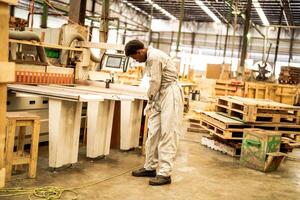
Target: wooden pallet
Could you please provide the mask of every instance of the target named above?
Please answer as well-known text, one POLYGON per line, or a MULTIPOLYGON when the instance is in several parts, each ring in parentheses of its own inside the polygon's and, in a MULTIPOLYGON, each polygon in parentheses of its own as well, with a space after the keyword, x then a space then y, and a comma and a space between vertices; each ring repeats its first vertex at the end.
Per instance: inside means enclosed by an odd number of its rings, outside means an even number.
POLYGON ((274 101, 291 105, 293 105, 297 102, 296 99, 297 92, 299 91, 299 87, 295 85, 279 84, 268 83, 258 82, 246 82, 245 84, 245 88, 244 97, 258 99, 269 99, 274 101))
POLYGON ((244 82, 231 80, 216 80, 215 91, 215 95, 218 96, 228 96, 226 95, 235 96, 243 96, 244 92, 244 82))
POLYGON ((207 130, 212 134, 217 136, 223 139, 238 140, 242 140, 243 138, 243 134, 244 128, 258 128, 266 130, 275 131, 285 135, 300 135, 300 125, 280 124, 251 124, 242 122, 239 120, 235 119, 225 116, 219 114, 215 112, 202 112, 200 115, 200 123, 203 128, 207 130))
POLYGON ((237 118, 249 123, 265 123, 263 124, 271 123, 300 124, 300 107, 293 106, 276 102, 270 100, 262 99, 257 99, 237 97, 233 97, 229 96, 230 97, 220 97, 217 102, 216 111, 222 113, 224 113, 229 116, 237 118))
POLYGON ((214 112, 202 112, 200 115, 200 122, 201 126, 212 134, 224 139, 238 140, 242 140, 243 138, 243 129, 246 128, 250 128, 251 126, 237 120, 229 118, 225 116, 219 115, 218 113, 214 112))

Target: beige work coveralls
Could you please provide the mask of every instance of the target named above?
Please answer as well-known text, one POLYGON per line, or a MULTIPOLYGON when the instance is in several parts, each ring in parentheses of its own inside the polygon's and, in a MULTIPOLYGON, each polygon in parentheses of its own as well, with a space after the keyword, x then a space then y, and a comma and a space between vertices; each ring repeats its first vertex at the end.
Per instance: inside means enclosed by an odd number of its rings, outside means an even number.
POLYGON ((153 102, 153 106, 151 110, 151 115, 149 116, 148 127, 149 128, 148 137, 146 144, 146 158, 144 168, 148 170, 152 170, 158 168, 157 175, 170 176, 172 171, 173 165, 175 158, 179 141, 179 136, 182 132, 183 102, 183 93, 181 88, 178 83, 178 75, 175 64, 167 54, 159 50, 149 47, 147 53, 146 72, 150 78, 150 82, 148 91, 149 105, 153 102))

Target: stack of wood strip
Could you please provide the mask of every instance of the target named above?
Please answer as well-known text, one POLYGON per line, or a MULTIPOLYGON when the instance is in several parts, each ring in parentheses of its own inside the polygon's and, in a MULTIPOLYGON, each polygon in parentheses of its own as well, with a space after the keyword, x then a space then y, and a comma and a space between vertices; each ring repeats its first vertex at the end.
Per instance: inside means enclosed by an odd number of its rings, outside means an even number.
POLYGON ((283 66, 282 68, 281 66, 281 71, 279 77, 279 82, 285 84, 299 84, 300 82, 300 69, 299 67, 283 66))

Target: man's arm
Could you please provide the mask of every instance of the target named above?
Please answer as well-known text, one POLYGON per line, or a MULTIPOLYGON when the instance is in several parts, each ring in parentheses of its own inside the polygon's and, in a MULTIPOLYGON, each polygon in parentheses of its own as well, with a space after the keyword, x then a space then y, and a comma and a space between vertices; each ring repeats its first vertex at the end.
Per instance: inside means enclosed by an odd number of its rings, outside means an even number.
POLYGON ((149 103, 152 103, 154 99, 159 91, 161 86, 162 68, 161 62, 159 60, 155 59, 150 59, 152 60, 148 61, 148 65, 150 72, 149 70, 150 76, 149 86, 148 93, 149 103))

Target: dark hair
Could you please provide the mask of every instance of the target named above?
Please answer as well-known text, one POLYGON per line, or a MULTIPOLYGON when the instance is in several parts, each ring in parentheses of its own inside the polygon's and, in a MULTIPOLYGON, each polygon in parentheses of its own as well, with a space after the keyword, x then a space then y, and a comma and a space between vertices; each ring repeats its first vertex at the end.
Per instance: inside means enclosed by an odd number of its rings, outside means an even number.
POLYGON ((132 55, 137 53, 137 51, 144 48, 144 44, 140 41, 138 40, 132 40, 128 42, 125 46, 125 55, 128 56, 132 55))

